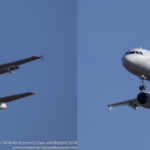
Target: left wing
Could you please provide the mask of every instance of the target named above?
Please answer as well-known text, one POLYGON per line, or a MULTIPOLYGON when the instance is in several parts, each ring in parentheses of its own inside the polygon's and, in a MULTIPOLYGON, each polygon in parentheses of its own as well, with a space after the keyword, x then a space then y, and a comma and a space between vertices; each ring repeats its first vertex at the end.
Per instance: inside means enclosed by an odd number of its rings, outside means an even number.
POLYGON ((9 96, 0 98, 0 102, 3 103, 5 103, 19 99, 24 97, 29 96, 35 94, 32 92, 27 92, 29 93, 24 93, 16 95, 9 96))
POLYGON ((13 74, 13 70, 19 69, 18 65, 20 65, 28 62, 33 61, 40 58, 43 59, 43 56, 33 56, 25 59, 23 59, 16 61, 7 63, 0 65, 0 74, 3 74, 9 72, 12 74, 13 74))
POLYGON ((125 101, 112 104, 109 104, 108 106, 110 109, 111 111, 111 107, 125 105, 130 105, 128 106, 135 108, 133 109, 137 110, 137 106, 139 106, 136 99, 137 98, 125 101))
POLYGON ((3 74, 8 72, 13 73, 13 72, 11 71, 16 70, 20 68, 17 66, 13 66, 15 67, 11 67, 8 69, 4 69, 0 70, 0 74, 3 74))

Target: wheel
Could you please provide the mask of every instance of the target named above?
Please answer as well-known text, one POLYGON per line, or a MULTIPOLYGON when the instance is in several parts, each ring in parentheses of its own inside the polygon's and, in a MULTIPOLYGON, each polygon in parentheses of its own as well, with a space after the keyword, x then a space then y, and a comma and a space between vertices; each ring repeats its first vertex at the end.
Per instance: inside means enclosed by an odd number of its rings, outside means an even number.
POLYGON ((145 90, 146 90, 146 86, 144 85, 142 85, 142 89, 145 90))
POLYGON ((142 92, 143 89, 142 86, 139 86, 139 88, 142 92))

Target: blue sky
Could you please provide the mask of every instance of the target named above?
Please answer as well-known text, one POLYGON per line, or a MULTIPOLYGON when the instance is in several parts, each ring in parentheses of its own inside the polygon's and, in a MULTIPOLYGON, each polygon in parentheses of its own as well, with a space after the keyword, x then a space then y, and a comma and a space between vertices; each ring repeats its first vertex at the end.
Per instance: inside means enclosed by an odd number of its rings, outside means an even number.
MULTIPOLYGON (((14 102, 8 103, 8 108, 0 112, 1 120, 1 137, 0 141, 9 140, 20 141, 49 141, 56 140, 60 141, 64 140, 75 140, 78 138, 78 150, 105 149, 125 150, 128 149, 149 149, 149 109, 140 108, 136 111, 130 107, 126 106, 112 108, 112 112, 108 109, 107 104, 130 99, 136 97, 139 92, 139 86, 141 83, 139 79, 125 70, 122 65, 121 60, 123 56, 129 49, 134 48, 142 47, 150 50, 149 37, 150 39, 149 1, 130 0, 124 1, 115 0, 113 1, 86 0, 76 1, 63 0, 63 1, 48 0, 46 1, 11 1, 7 2, 3 1, 0 2, 0 16, 1 20, 0 29, 0 47, 1 51, 0 60, 1 64, 36 55, 44 55, 44 61, 39 60, 20 66, 20 69, 15 71, 13 75, 9 74, 1 75, 1 97, 31 91, 36 93, 34 96, 28 97, 14 102)), ((146 81, 147 90, 150 90, 150 84, 146 81)), ((2 149, 7 148, 3 145, 0 145, 2 149)))
MULTIPOLYGON (((57 140, 55 141, 77 140, 77 8, 76 1, 46 0, 44 1, 0 1, 0 47, 1 51, 0 56, 0 63, 2 64, 18 60, 36 55, 44 55, 44 61, 38 60, 20 66, 20 69, 15 71, 13 75, 8 73, 1 76, 0 82, 1 84, 1 97, 27 92, 33 92, 36 94, 7 104, 8 108, 0 112, 1 124, 1 134, 0 141, 45 141, 43 142, 57 140)), ((3 150, 7 146, 0 145, 3 150)))
MULTIPOLYGON (((82 0, 78 2, 78 35, 77 39, 78 45, 78 86, 77 90, 78 94, 78 149, 81 150, 85 149, 88 150, 94 149, 95 150, 105 150, 112 149, 119 150, 134 149, 138 150, 143 149, 149 149, 149 136, 150 134, 149 129, 150 121, 149 119, 150 109, 139 108, 137 112, 132 108, 125 106, 115 107, 110 111, 106 104, 108 104, 135 98, 139 92, 139 85, 141 85, 141 81, 135 76, 129 73, 122 65, 121 60, 123 56, 129 49, 141 47, 150 50, 150 11, 149 7, 150 3, 148 0, 141 1, 137 0, 129 0, 123 1, 115 0, 111 1, 97 0, 82 0)), ((146 81, 147 91, 150 89, 150 85, 148 81, 146 81)))

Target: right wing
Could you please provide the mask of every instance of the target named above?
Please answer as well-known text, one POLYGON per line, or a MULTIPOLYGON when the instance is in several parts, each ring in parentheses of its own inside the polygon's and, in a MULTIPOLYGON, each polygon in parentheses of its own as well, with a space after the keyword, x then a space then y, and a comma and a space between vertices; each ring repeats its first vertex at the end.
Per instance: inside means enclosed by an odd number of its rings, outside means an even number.
POLYGON ((16 61, 7 63, 0 65, 0 74, 3 74, 9 72, 12 74, 13 74, 13 70, 19 69, 18 65, 20 65, 28 62, 33 61, 40 58, 43 59, 43 55, 41 56, 35 56, 24 59, 23 59, 16 61))
POLYGON ((139 106, 136 99, 137 98, 126 101, 116 103, 107 105, 110 109, 111 111, 111 107, 124 105, 128 105, 132 107, 136 110, 137 110, 137 106, 139 106))
POLYGON ((3 103, 5 103, 19 99, 24 97, 29 96, 35 94, 32 92, 27 92, 29 93, 24 93, 16 95, 9 96, 0 98, 0 102, 3 103))

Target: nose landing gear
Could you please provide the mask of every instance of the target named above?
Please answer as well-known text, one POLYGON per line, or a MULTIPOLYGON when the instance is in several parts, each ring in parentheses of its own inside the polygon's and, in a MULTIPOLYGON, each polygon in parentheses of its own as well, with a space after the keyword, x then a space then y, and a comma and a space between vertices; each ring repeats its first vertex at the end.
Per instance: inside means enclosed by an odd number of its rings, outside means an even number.
POLYGON ((143 86, 139 86, 139 88, 142 92, 142 90, 146 90, 146 86, 144 85, 144 81, 146 78, 142 73, 142 76, 138 77, 141 79, 142 85, 143 86))

